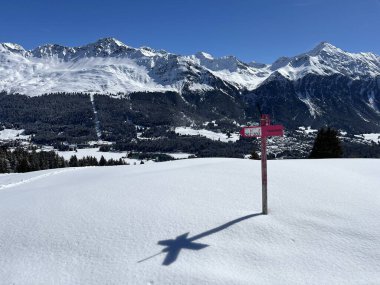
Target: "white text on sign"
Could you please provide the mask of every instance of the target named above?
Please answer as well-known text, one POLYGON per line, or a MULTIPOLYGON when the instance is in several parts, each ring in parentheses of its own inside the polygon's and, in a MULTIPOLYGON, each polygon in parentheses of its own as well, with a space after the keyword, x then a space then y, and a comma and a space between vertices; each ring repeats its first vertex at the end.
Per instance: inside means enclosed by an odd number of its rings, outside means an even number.
POLYGON ((260 137, 261 135, 261 127, 247 127, 245 128, 244 129, 244 135, 247 137, 257 137, 255 136, 260 137))

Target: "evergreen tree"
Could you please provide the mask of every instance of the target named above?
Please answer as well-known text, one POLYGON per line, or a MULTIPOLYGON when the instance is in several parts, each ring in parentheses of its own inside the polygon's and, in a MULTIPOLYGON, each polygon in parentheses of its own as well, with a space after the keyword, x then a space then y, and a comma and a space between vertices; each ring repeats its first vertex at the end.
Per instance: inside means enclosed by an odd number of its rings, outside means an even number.
POLYGON ((111 159, 108 160, 106 165, 111 166, 115 165, 115 160, 111 158, 111 159))
POLYGON ((73 155, 73 157, 72 155, 69 161, 69 166, 72 167, 76 167, 80 166, 78 164, 78 160, 76 156, 77 155, 73 155))
POLYGON ((17 166, 16 169, 17 172, 26 172, 31 171, 29 162, 28 161, 26 157, 23 157, 17 166))
POLYGON ((0 155, 0 173, 7 173, 11 172, 11 169, 9 161, 6 157, 5 155, 0 155))
POLYGON ((103 155, 102 155, 99 161, 99 166, 104 166, 108 163, 107 162, 103 155))
POLYGON ((337 131, 332 129, 329 126, 327 129, 321 128, 318 132, 311 152, 308 158, 340 158, 342 155, 342 150, 337 131))
POLYGON ((40 170, 39 162, 38 157, 38 155, 36 151, 34 150, 30 153, 29 158, 30 156, 30 165, 31 171, 35 171, 40 170))

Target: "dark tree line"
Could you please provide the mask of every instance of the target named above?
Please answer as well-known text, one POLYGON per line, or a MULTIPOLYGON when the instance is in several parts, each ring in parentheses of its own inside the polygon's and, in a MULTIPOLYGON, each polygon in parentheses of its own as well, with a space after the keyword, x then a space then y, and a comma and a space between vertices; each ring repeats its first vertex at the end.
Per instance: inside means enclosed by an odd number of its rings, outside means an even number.
POLYGON ((352 143, 344 142, 342 143, 343 151, 343 157, 348 158, 380 158, 380 144, 378 143, 365 144, 359 143, 352 143))
POLYGON ((156 162, 161 162, 175 160, 172 156, 166 154, 160 153, 137 153, 131 152, 128 154, 128 158, 130 158, 140 160, 153 160, 156 162))
POLYGON ((46 144, 50 145, 54 143, 66 142, 75 143, 80 143, 97 139, 94 124, 94 116, 90 99, 89 94, 73 94, 61 93, 32 97, 15 94, 9 95, 0 92, 0 121, 3 126, 7 128, 25 129, 25 134, 32 135, 32 141, 38 144, 46 144))
POLYGON ((103 157, 102 155, 98 162, 98 160, 95 157, 87 156, 83 158, 79 159, 74 155, 73 155, 68 162, 68 166, 70 167, 74 167, 95 166, 107 166, 122 165, 126 165, 126 164, 122 158, 121 160, 121 158, 117 160, 113 159, 112 158, 108 160, 103 157))
MULTIPOLYGON (((113 98, 109 96, 95 95, 94 100, 102 132, 102 139, 116 142, 113 150, 118 150, 150 153, 183 151, 194 154, 198 157, 241 157, 246 154, 251 153, 254 146, 251 141, 240 140, 235 143, 225 143, 217 141, 212 141, 206 138, 179 136, 173 132, 174 127, 188 125, 192 122, 200 123, 216 119, 216 123, 208 123, 204 128, 216 131, 221 131, 226 134, 236 132, 239 128, 234 124, 233 120, 239 121, 242 111, 230 102, 231 98, 222 96, 218 93, 196 94, 185 93, 181 95, 192 104, 187 104, 179 94, 172 92, 139 92, 126 95, 122 98, 113 98), (142 133, 142 137, 151 138, 151 140, 141 140, 137 138, 137 132, 142 133)), ((0 91, 0 128, 25 129, 25 135, 31 135, 31 142, 41 145, 50 145, 61 150, 67 150, 69 144, 86 144, 90 141, 97 140, 95 129, 95 119, 89 94, 71 93, 64 93, 48 94, 36 97, 15 94, 9 95, 0 91)), ((317 139, 316 146, 310 157, 380 157, 380 144, 369 145, 346 141, 342 142, 340 154, 337 150, 331 151, 331 146, 323 146, 324 136, 328 136, 328 130, 324 130, 317 139)), ((292 147, 283 151, 279 156, 289 158, 300 158, 307 157, 309 150, 301 152, 292 147)), ((296 141, 305 140, 299 136, 296 141)))
POLYGON ((26 172, 33 171, 56 168, 61 168, 66 167, 66 163, 64 159, 52 151, 48 152, 43 151, 39 152, 33 150, 29 151, 22 148, 15 148, 13 151, 5 147, 0 147, 0 173, 21 172, 26 172))
POLYGON ((309 158, 338 158, 342 157, 343 151, 339 140, 337 131, 329 127, 327 128, 321 128, 318 132, 311 152, 309 158))
POLYGON ((242 158, 246 153, 251 153, 253 149, 257 148, 257 144, 255 140, 242 138, 234 143, 232 142, 227 143, 218 141, 214 141, 200 136, 169 136, 171 137, 151 140, 137 140, 130 142, 121 142, 117 143, 113 146, 116 151, 129 151, 150 153, 157 152, 183 152, 195 154, 198 157, 227 157, 242 158))
POLYGON ((72 156, 69 161, 60 156, 53 151, 45 152, 47 151, 27 150, 20 148, 10 149, 3 146, 0 149, 0 173, 25 172, 35 171, 48 169, 70 167, 99 166, 125 165, 126 163, 121 159, 117 160, 111 159, 107 160, 102 156, 99 161, 94 157, 89 156, 79 159, 75 156, 72 156))

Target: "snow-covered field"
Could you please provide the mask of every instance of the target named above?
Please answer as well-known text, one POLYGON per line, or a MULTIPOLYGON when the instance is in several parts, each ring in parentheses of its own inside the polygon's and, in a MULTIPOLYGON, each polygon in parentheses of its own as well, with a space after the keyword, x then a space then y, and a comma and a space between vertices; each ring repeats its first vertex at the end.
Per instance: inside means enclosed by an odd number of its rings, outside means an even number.
POLYGON ((77 149, 77 151, 57 151, 58 154, 68 160, 72 157, 70 156, 76 155, 78 159, 79 158, 82 158, 87 156, 91 156, 96 158, 99 160, 103 155, 105 159, 114 159, 118 160, 119 159, 127 156, 127 152, 103 152, 99 151, 99 148, 86 148, 82 149, 77 149))
POLYGON ((174 158, 175 159, 186 159, 190 157, 190 156, 194 156, 194 154, 186 153, 176 152, 178 153, 165 153, 165 154, 170 156, 174 158))
MULTIPOLYGON (((78 159, 79 158, 83 158, 87 156, 95 157, 99 160, 102 156, 106 159, 113 159, 117 160, 121 158, 125 161, 129 163, 139 162, 141 161, 136 159, 124 158, 127 156, 127 152, 105 152, 99 151, 99 148, 85 148, 83 149, 77 149, 77 151, 56 151, 60 156, 64 157, 65 160, 70 160, 71 156, 76 155, 78 159)), ((184 153, 164 153, 174 158, 175 159, 183 159, 188 158, 194 154, 184 153)))
POLYGON ((260 162, 240 159, 192 159, 137 166, 97 167, 52 170, 21 174, 0 174, 0 284, 225 284, 380 284, 380 174, 380 159, 292 160, 269 161, 269 216, 261 216, 260 162))
POLYGON ((175 129, 175 133, 182 135, 198 136, 202 136, 208 138, 212 140, 218 140, 222 142, 227 142, 231 141, 234 142, 238 140, 239 140, 240 136, 238 133, 231 133, 230 139, 225 133, 219 133, 204 129, 195 129, 188 127, 176 127, 175 129))
POLYGON ((113 159, 118 161, 121 157, 127 163, 131 164, 140 163, 140 160, 134 159, 126 158, 127 154, 126 152, 105 152, 99 151, 99 148, 85 148, 83 149, 77 149, 77 151, 56 151, 60 156, 64 157, 65 160, 69 160, 73 155, 77 156, 78 159, 83 158, 88 156, 95 157, 98 161, 103 156, 106 160, 113 159))
POLYGON ((23 129, 19 130, 13 129, 2 129, 4 130, 0 130, 0 141, 12 141, 17 139, 22 140, 27 140, 31 137, 28 135, 23 135, 24 131, 23 129))
POLYGON ((380 133, 368 133, 370 134, 354 135, 357 137, 361 137, 365 139, 365 140, 372 141, 376 143, 380 143, 380 133))

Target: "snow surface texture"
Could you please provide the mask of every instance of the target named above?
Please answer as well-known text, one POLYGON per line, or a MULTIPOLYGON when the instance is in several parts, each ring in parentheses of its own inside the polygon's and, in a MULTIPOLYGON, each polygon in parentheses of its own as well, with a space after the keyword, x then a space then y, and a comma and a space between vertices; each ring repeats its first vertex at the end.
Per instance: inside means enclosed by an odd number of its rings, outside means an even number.
POLYGON ((302 126, 297 129, 299 129, 298 131, 306 134, 315 133, 319 131, 315 129, 311 129, 311 126, 308 126, 307 128, 303 126, 302 126))
POLYGON ((223 142, 227 142, 231 141, 234 142, 240 139, 240 135, 236 133, 231 133, 230 139, 225 133, 219 133, 204 129, 195 129, 188 127, 176 127, 175 129, 175 133, 182 135, 198 136, 202 136, 208 138, 212 140, 217 140, 223 142))
POLYGON ((376 143, 380 143, 380 133, 370 133, 370 134, 354 135, 357 137, 361 137, 365 139, 366 140, 371 141, 376 143))
POLYGON ((163 153, 170 156, 174 158, 175 159, 186 159, 190 157, 190 156, 194 156, 194 154, 187 153, 183 153, 177 152, 179 153, 163 153))
POLYGON ((222 284, 380 284, 380 178, 378 174, 380 160, 361 159, 331 160, 285 160, 268 162, 269 180, 269 216, 257 215, 261 212, 260 161, 233 159, 193 159, 138 166, 96 167, 52 170, 21 174, 0 174, 0 279, 2 284, 222 284))
POLYGON ((24 131, 23 129, 19 130, 11 129, 2 129, 4 130, 0 130, 0 141, 5 141, 24 140, 29 140, 31 136, 27 135, 21 135, 25 132, 24 131))
MULTIPOLYGON (((141 160, 126 158, 127 154, 127 152, 105 152, 99 151, 99 148, 85 148, 81 149, 77 149, 77 151, 56 151, 58 155, 62 156, 65 160, 69 160, 74 154, 79 160, 79 158, 83 158, 89 156, 97 158, 98 160, 103 156, 106 160, 112 159, 119 160, 117 159, 123 158, 124 161, 131 164, 135 163, 140 163, 141 160)), ((164 153, 174 158, 175 159, 185 159, 195 154, 183 153, 164 153)))
MULTIPOLYGON (((0 44, 0 91, 25 94, 31 96, 59 92, 81 92, 110 94, 127 93, 138 91, 180 91, 185 86, 194 91, 207 91, 215 88, 216 79, 220 79, 240 89, 253 90, 263 82, 279 74, 291 80, 299 79, 310 73, 321 75, 341 74, 354 79, 362 77, 374 77, 380 75, 380 57, 372 53, 361 53, 357 54, 346 52, 328 43, 321 43, 309 52, 293 57, 282 57, 270 65, 255 63, 245 63, 232 56, 214 58, 209 54, 202 52, 189 56, 176 55, 160 50, 155 50, 148 47, 132 48, 113 38, 105 38, 84 46, 78 47, 68 47, 52 44, 41 46, 29 51, 17 44, 5 43, 0 44)), ((318 113, 308 98, 304 98, 305 102, 313 112, 318 113)))
POLYGON ((106 159, 113 159, 117 160, 119 159, 127 156, 127 152, 103 152, 99 151, 99 148, 85 148, 83 149, 77 149, 77 151, 55 151, 59 154, 58 155, 62 156, 67 160, 69 160, 73 155, 77 156, 78 160, 80 158, 85 158, 83 157, 89 156, 97 158, 99 160, 102 156, 106 159))

